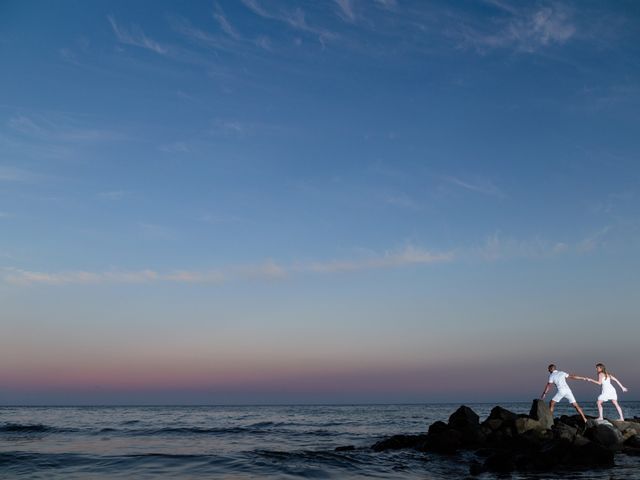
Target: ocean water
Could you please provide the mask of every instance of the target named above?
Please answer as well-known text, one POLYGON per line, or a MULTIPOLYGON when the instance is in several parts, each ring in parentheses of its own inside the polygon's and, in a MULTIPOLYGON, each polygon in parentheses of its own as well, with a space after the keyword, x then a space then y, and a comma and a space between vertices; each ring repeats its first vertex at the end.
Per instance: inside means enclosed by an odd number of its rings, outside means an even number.
MULTIPOLYGON (((296 478, 344 479, 365 477, 403 479, 446 479, 467 477, 470 453, 451 456, 405 451, 376 453, 367 448, 379 439, 398 433, 423 433, 433 421, 446 420, 459 404, 429 404, 422 405, 279 406, 118 407, 0 407, 0 478, 58 479, 167 478, 194 479, 296 478), (335 452, 336 446, 355 445, 354 451, 335 452)), ((553 475, 512 475, 514 480, 527 478, 624 479, 640 479, 640 457, 617 455, 614 469, 564 472, 553 475)), ((640 402, 622 403, 628 417, 640 416, 640 402)), ((468 404, 484 419, 494 404, 468 404)), ((502 404, 517 413, 528 413, 529 404, 502 404)), ((571 413, 568 406, 562 405, 558 413, 571 413)), ((594 407, 587 407, 587 414, 595 415, 594 407)), ((608 414, 615 418, 613 408, 609 405, 608 414)), ((496 478, 488 473, 477 478, 496 478)))

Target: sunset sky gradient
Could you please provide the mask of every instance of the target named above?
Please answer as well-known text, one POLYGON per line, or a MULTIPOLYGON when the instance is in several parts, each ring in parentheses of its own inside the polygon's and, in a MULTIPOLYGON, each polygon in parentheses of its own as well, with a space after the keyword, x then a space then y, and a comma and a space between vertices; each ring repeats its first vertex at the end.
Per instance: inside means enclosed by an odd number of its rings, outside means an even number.
MULTIPOLYGON (((548 362, 581 374, 593 374, 595 362, 604 362, 631 390, 624 398, 639 399, 640 377, 636 360, 640 330, 640 5, 636 2, 561 2, 350 0, 298 2, 284 0, 28 2, 11 0, 0 3, 0 353, 0 404, 162 404, 404 402, 527 400, 541 394, 548 362)), ((579 385, 578 400, 595 399, 594 386, 579 385)))

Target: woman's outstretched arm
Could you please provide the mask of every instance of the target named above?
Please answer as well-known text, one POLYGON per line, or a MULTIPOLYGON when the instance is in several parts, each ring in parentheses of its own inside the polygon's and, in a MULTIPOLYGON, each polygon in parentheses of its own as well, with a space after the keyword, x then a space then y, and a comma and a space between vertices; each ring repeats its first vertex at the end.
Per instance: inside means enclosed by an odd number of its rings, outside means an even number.
POLYGON ((629 390, 624 386, 623 386, 619 380, 615 377, 612 374, 611 376, 612 380, 614 380, 619 386, 622 390, 623 392, 627 392, 629 390))

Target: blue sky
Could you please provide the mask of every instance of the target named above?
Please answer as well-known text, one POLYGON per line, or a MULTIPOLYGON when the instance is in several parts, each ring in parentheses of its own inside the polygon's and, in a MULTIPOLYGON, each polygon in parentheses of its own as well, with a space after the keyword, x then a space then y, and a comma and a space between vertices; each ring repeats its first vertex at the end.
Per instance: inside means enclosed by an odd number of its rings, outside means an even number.
POLYGON ((538 393, 546 364, 553 360, 590 373, 596 360, 639 383, 631 352, 638 334, 639 196, 640 10, 635 2, 414 2, 395 0, 301 2, 241 0, 212 2, 3 2, 0 8, 0 152, 0 297, 3 334, 0 340, 0 402, 163 402, 416 401, 529 397, 538 393), (482 382, 481 372, 499 368, 503 381, 482 382))

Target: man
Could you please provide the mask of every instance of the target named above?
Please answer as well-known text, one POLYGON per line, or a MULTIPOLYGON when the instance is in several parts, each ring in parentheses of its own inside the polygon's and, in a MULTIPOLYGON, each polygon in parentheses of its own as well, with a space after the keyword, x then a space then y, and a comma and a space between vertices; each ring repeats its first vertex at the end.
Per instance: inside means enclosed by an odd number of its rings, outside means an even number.
POLYGON ((577 375, 571 375, 557 369, 555 365, 553 363, 547 367, 550 374, 549 379, 542 394, 541 399, 543 399, 554 384, 557 388, 557 393, 550 402, 549 407, 552 415, 553 415, 555 404, 565 398, 567 399, 580 415, 585 423, 586 424, 587 420, 580 406, 576 401, 574 396, 566 381, 567 378, 574 379, 578 379, 577 375))

